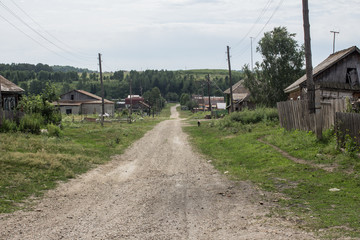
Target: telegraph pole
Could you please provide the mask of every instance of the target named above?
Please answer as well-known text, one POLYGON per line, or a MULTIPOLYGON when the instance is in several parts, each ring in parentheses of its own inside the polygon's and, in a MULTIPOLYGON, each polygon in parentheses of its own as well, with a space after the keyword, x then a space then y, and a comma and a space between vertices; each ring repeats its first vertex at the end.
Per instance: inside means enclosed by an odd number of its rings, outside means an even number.
POLYGON ((208 73, 207 78, 208 92, 209 97, 208 95, 209 103, 209 109, 211 113, 211 117, 212 115, 212 109, 210 91, 210 76, 208 73))
POLYGON ((104 89, 103 82, 102 71, 102 67, 101 54, 100 53, 98 54, 99 58, 99 62, 100 76, 101 86, 102 102, 102 106, 101 121, 101 125, 103 128, 104 122, 104 116, 105 112, 104 105, 104 89))
POLYGON ((227 54, 228 60, 229 76, 230 92, 230 100, 231 112, 234 112, 233 101, 232 83, 231 70, 230 55, 230 49, 228 45, 227 47, 227 54))
POLYGON ((329 32, 333 33, 333 53, 335 53, 335 44, 336 34, 340 34, 339 33, 338 31, 331 31, 329 32))
POLYGON ((132 79, 130 76, 130 87, 129 85, 130 89, 130 109, 129 118, 131 124, 132 109, 132 79))
POLYGON ((307 95, 309 114, 315 113, 315 99, 314 84, 312 70, 313 70, 312 63, 311 43, 310 34, 309 12, 308 5, 308 0, 302 0, 303 4, 303 13, 304 29, 305 51, 306 65, 307 87, 307 95))
POLYGON ((251 69, 253 72, 253 45, 252 42, 253 44, 253 39, 255 38, 251 37, 250 36, 251 42, 251 69))
POLYGON ((318 139, 322 139, 322 130, 321 107, 321 97, 319 91, 319 87, 315 92, 315 87, 313 77, 312 57, 311 48, 310 28, 309 15, 308 0, 303 0, 303 12, 304 30, 305 50, 306 66, 307 88, 307 94, 308 108, 310 115, 313 115, 315 119, 315 131, 318 139))

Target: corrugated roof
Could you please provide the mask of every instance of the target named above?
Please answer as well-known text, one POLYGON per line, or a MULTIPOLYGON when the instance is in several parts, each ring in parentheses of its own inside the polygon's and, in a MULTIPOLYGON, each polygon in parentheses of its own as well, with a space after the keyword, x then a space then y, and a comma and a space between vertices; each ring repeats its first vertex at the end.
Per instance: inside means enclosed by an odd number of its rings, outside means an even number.
MULTIPOLYGON (((355 46, 336 52, 332 54, 322 62, 313 69, 313 75, 314 77, 331 67, 339 61, 347 56, 352 53, 356 51, 360 54, 360 50, 355 46)), ((298 90, 300 86, 299 85, 307 80, 306 74, 300 78, 293 83, 284 90, 285 93, 289 93, 298 90)))
POLYGON ((15 84, 8 80, 4 77, 1 74, 0 76, 1 92, 10 92, 21 93, 25 92, 24 89, 21 88, 15 84))

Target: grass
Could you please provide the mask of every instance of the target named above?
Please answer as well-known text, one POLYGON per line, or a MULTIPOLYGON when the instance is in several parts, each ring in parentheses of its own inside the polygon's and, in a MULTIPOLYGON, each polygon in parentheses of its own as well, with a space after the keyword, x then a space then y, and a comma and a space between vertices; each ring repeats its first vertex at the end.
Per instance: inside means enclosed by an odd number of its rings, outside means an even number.
POLYGON ((160 121, 169 118, 170 114, 170 105, 165 108, 160 117, 147 117, 132 124, 124 123, 105 123, 103 128, 99 123, 83 123, 76 121, 69 120, 64 122, 63 136, 61 138, 51 137, 47 135, 36 135, 20 133, 0 133, 0 213, 7 213, 29 206, 29 199, 43 195, 44 191, 56 187, 57 181, 65 181, 87 171, 92 168, 109 161, 111 156, 116 154, 120 154, 135 141, 143 136, 147 131, 151 129, 160 121))
POLYGON ((228 171, 231 177, 236 180, 250 180, 265 190, 275 193, 273 197, 278 196, 274 201, 279 202, 279 207, 275 209, 273 213, 283 216, 291 212, 289 217, 299 220, 300 226, 306 229, 327 232, 322 237, 335 238, 345 236, 360 238, 360 178, 358 171, 360 164, 359 158, 352 155, 342 153, 336 150, 334 139, 329 135, 324 141, 318 142, 314 134, 299 131, 287 132, 282 129, 275 122, 261 122, 256 124, 245 125, 236 131, 225 129, 220 129, 213 123, 203 123, 200 128, 196 126, 184 127, 185 131, 190 134, 191 140, 202 153, 213 159, 212 163, 221 172, 228 171), (333 173, 305 164, 298 164, 286 158, 270 146, 258 141, 259 137, 281 148, 296 157, 305 159, 311 163, 333 164, 339 166, 333 173), (336 187, 341 191, 333 192, 328 190, 336 187))

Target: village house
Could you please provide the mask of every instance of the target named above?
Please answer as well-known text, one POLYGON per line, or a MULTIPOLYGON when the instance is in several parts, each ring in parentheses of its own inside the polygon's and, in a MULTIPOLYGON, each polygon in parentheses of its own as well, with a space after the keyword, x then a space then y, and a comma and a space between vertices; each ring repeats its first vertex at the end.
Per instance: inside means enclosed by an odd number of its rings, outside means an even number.
MULTIPOLYGON (((57 106, 58 106, 63 114, 79 114, 83 115, 92 114, 101 114, 102 110, 102 98, 96 95, 83 90, 73 90, 69 92, 61 95, 59 101, 52 103, 57 106)), ((112 116, 114 115, 115 107, 115 103, 104 98, 104 108, 106 113, 112 116)))
MULTIPOLYGON (((348 98, 352 100, 358 100, 360 96, 360 52, 358 47, 354 46, 349 48, 332 54, 313 69, 313 77, 315 86, 320 90, 321 96, 321 101, 324 101, 334 99, 341 99, 348 98)), ((307 79, 306 75, 304 75, 284 90, 288 95, 289 100, 296 100, 303 99, 306 95, 307 89, 306 85, 307 79)))
POLYGON ((1 110, 3 110, 3 113, 2 113, 5 118, 5 119, 9 119, 13 120, 16 116, 17 118, 15 111, 19 101, 24 93, 25 91, 21 88, 16 85, 2 76, 0 74, 0 79, 1 99, 1 110))
MULTIPOLYGON (((255 104, 250 100, 250 91, 246 88, 245 88, 243 84, 245 82, 241 80, 232 86, 233 98, 232 104, 234 104, 234 111, 241 111, 246 108, 250 109, 254 109, 255 108, 255 104)), ((231 107, 230 98, 230 88, 229 88, 223 92, 226 94, 227 103, 227 107, 226 107, 230 112, 231 107)))
POLYGON ((128 95, 128 96, 125 100, 125 106, 128 110, 131 107, 133 111, 150 111, 151 106, 146 103, 145 102, 144 98, 139 95, 128 95))
MULTIPOLYGON (((198 107, 197 110, 204 110, 205 107, 205 110, 209 110, 210 106, 209 101, 209 96, 193 95, 192 96, 192 100, 193 100, 197 103, 198 107)), ((224 97, 214 96, 210 96, 210 100, 212 109, 216 109, 220 110, 225 109, 224 106, 225 102, 224 97)))

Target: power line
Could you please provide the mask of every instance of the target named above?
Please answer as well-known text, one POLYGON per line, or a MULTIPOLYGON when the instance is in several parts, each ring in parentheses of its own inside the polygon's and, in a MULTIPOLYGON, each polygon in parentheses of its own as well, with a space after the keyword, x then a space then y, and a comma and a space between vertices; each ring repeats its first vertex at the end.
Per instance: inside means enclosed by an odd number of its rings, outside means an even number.
MULTIPOLYGON (((256 40, 263 31, 267 26, 273 17, 279 9, 282 4, 284 1, 285 0, 280 0, 279 3, 267 21, 258 33, 253 39, 256 40)), ((249 48, 250 44, 247 44, 246 47, 243 48, 241 52, 237 54, 233 54, 233 56, 238 57, 242 56, 249 48)))
POLYGON ((241 40, 232 47, 234 49, 240 45, 248 36, 258 23, 260 20, 264 15, 267 11, 271 5, 271 3, 274 1, 272 0, 268 0, 268 1, 260 13, 258 17, 254 23, 249 30, 241 40))
POLYGON ((75 51, 72 48, 72 47, 67 44, 59 39, 55 36, 49 32, 44 28, 36 21, 22 8, 13 0, 9 0, 23 13, 34 23, 40 28, 47 34, 54 39, 65 46, 73 52, 77 52, 77 53, 79 56, 80 57, 89 59, 93 59, 93 56, 92 56, 75 51))
MULTIPOLYGON (((75 55, 67 50, 56 44, 55 43, 44 36, 39 32, 27 23, 13 11, 8 7, 1 1, 0 0, 0 5, 7 11, 22 23, 31 30, 37 35, 47 42, 59 49, 73 56, 73 57, 77 58, 79 57, 75 55)), ((38 41, 36 40, 28 34, 27 34, 19 28, 4 17, 3 16, 1 17, 5 20, 18 30, 37 43, 41 46, 50 51, 57 54, 59 56, 68 60, 73 61, 79 62, 79 60, 73 59, 69 59, 69 58, 58 53, 54 51, 42 44, 38 41)))
POLYGON ((44 45, 40 42, 35 39, 28 34, 23 31, 19 28, 4 17, 0 15, 0 19, 1 18, 4 20, 16 29, 22 33, 36 43, 47 50, 52 52, 57 55, 63 58, 64 58, 68 59, 64 56, 63 56, 49 48, 44 45))

